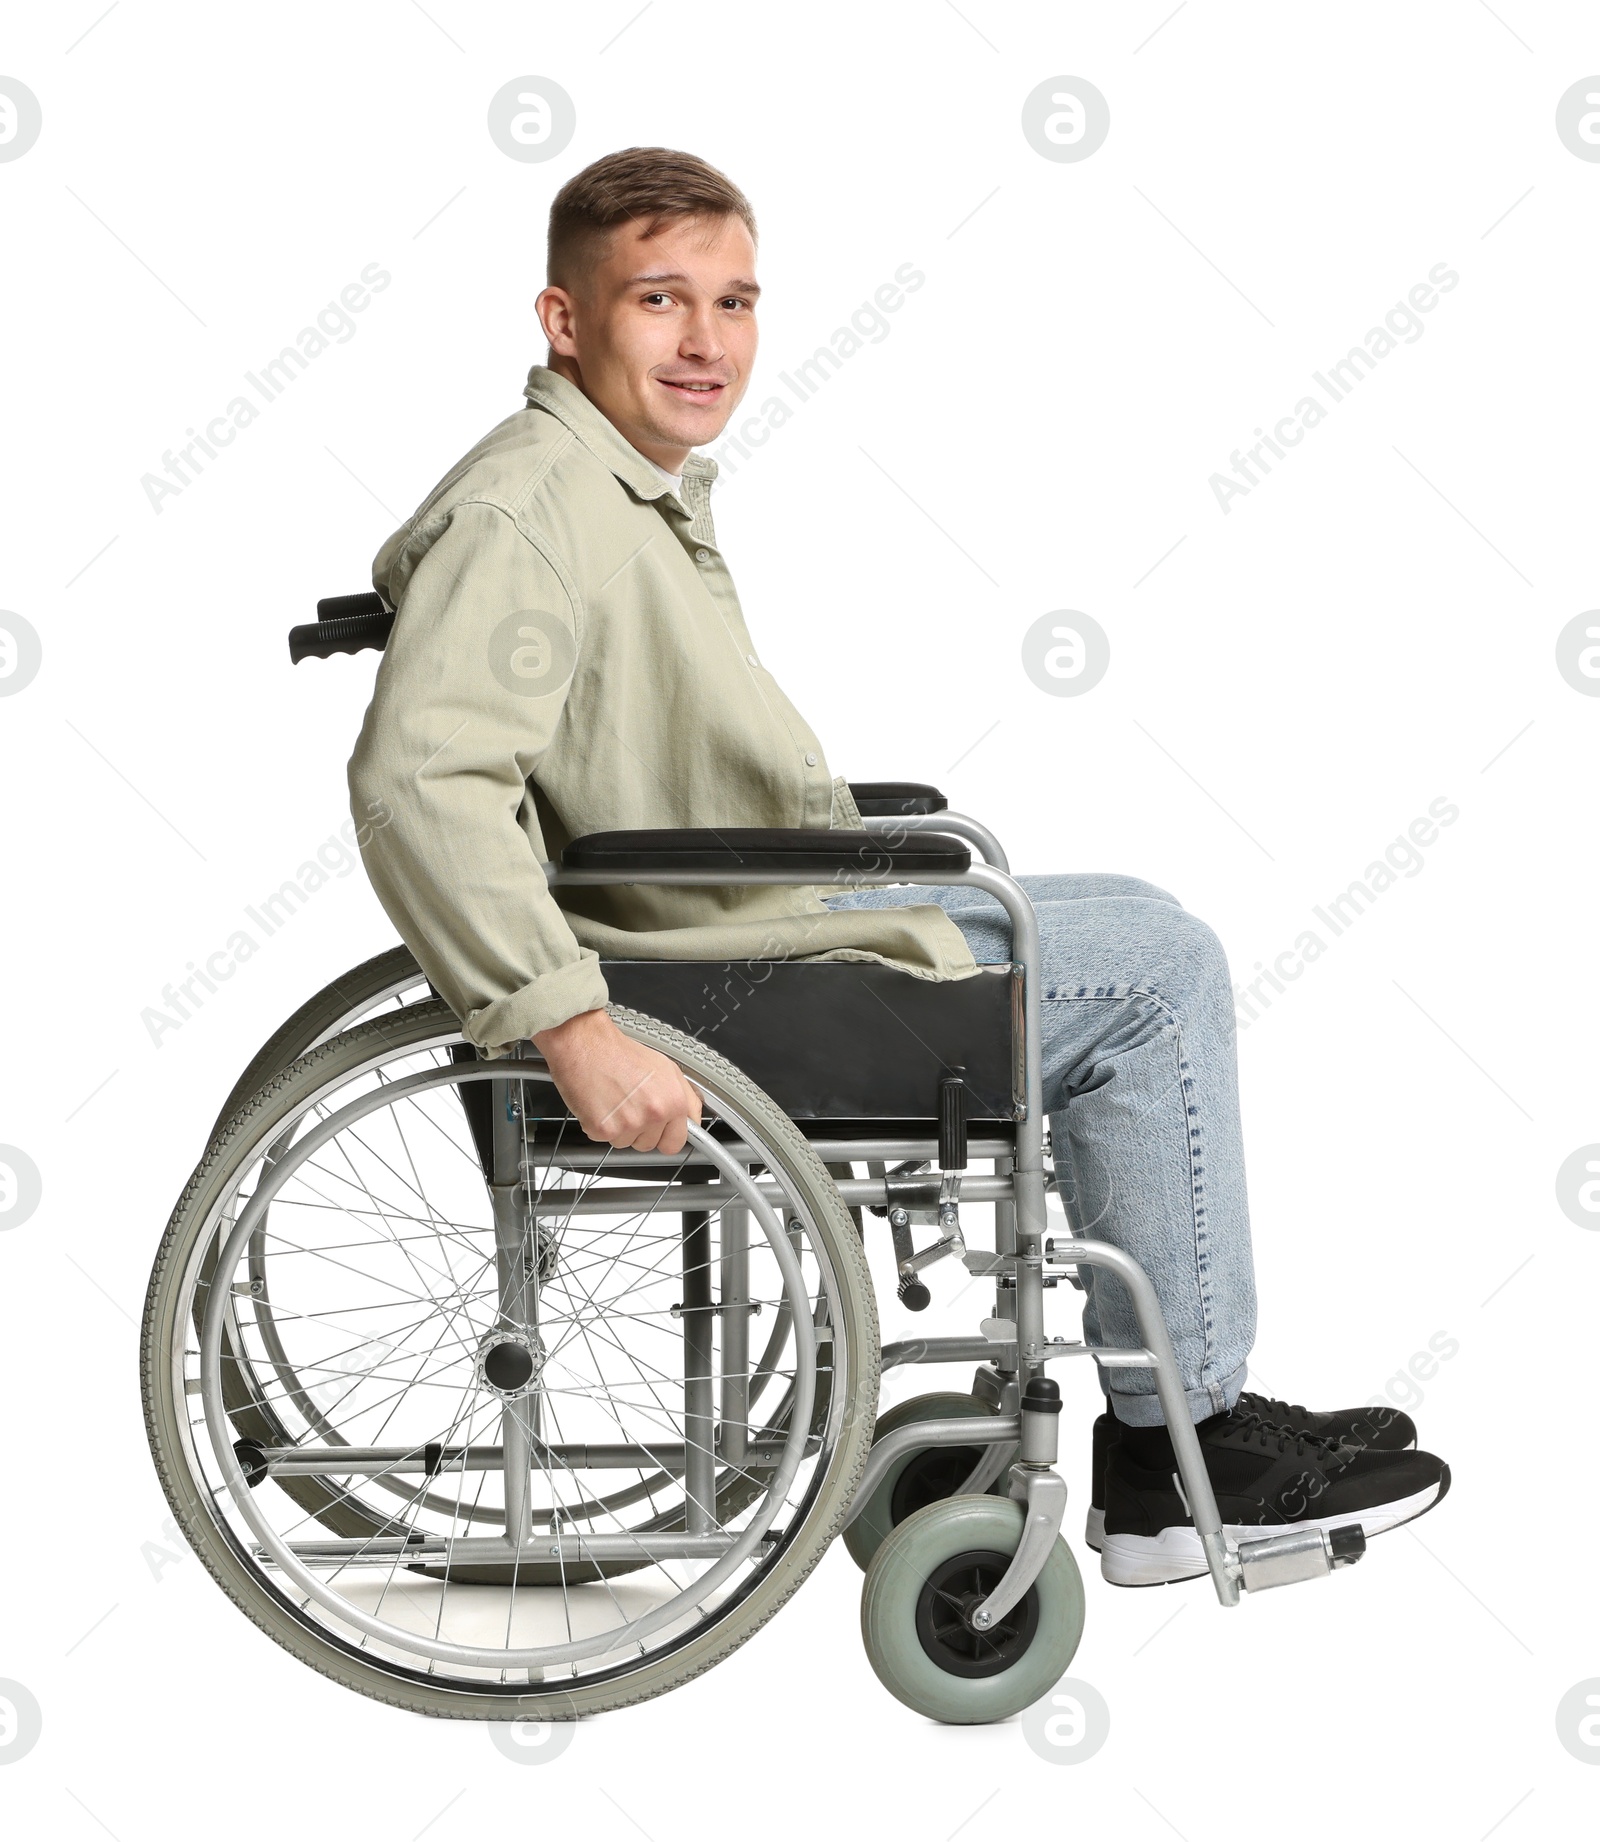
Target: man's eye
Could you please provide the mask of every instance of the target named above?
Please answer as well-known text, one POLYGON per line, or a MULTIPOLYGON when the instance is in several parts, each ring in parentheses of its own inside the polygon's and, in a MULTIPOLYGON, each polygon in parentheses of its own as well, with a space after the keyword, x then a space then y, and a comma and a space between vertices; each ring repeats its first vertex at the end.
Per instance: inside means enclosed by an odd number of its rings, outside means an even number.
POLYGON ((749 302, 739 297, 726 297, 720 304, 723 308, 748 309, 749 302))
POLYGON ((669 298, 665 293, 659 292, 655 292, 644 297, 645 302, 649 303, 662 302, 666 302, 669 298))

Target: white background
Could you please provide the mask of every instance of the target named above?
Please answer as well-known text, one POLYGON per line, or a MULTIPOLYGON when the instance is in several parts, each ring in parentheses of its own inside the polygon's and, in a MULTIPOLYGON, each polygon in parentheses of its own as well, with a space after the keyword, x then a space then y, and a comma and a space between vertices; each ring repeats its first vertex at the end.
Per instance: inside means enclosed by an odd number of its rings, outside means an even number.
MULTIPOLYGON (((1557 1741, 1560 1696, 1597 1674, 1592 1333, 1599 1242, 1557 1206, 1557 1167, 1600 1134, 1593 1061, 1594 760, 1600 707, 1557 673, 1556 635, 1594 602, 1596 234, 1600 172, 1557 138, 1557 99, 1600 68, 1600 18, 1576 3, 1050 5, 634 3, 565 8, 442 0, 237 8, 79 1, 12 13, 0 65, 42 101, 39 144, 0 172, 6 337, 1 600, 43 636, 38 680, 0 705, 6 824, 6 1079, 0 1135, 39 1164, 44 1203, 0 1242, 0 1672, 38 1697, 44 1738, 0 1775, 0 1818, 14 1835, 479 1837, 500 1823, 596 1837, 812 1834, 845 1821, 976 1840, 1044 1821, 1128 1837, 1588 1835, 1599 1781, 1557 1741), (289 667, 284 634, 323 595, 364 590, 371 554, 458 454, 521 402, 550 196, 583 163, 637 142, 696 150, 745 187, 760 217, 763 345, 752 408, 906 261, 928 282, 713 502, 761 655, 825 740, 834 772, 932 779, 1002 833, 1020 870, 1121 870, 1163 883, 1214 925, 1247 978, 1441 795, 1460 820, 1239 1039, 1262 1313, 1255 1384, 1319 1408, 1367 1400, 1441 1332, 1460 1344, 1412 1409, 1456 1481, 1440 1510, 1336 1578, 1221 1610, 1205 1585, 1117 1593, 1088 1568, 1089 1622, 1073 1671, 1108 1700, 1111 1740, 1078 1766, 1038 1759, 1015 1724, 965 1731, 926 1724, 880 1690, 857 1640, 858 1573, 837 1547, 781 1618, 727 1663, 663 1701, 583 1724, 562 1758, 521 1767, 474 1725, 422 1721, 353 1696, 300 1666, 246 1622, 170 1535, 138 1415, 136 1321, 154 1246, 225 1091, 256 1045, 312 990, 392 937, 359 872, 333 880, 199 1012, 155 1046, 140 1015, 337 830, 373 655, 289 667), (373 261, 393 284, 198 480, 154 513, 139 480, 373 261), (1221 512, 1208 483, 1441 261, 1460 283, 1259 487, 1221 512), (485 131, 489 96, 522 74, 554 78, 576 101, 577 135, 549 165, 510 161, 485 131), (1054 609, 1088 612, 1111 636, 1111 670, 1087 696, 1049 697, 1021 669, 1022 634, 1054 609), (1087 77, 1110 101, 1110 137, 1080 164, 1044 160, 1021 133, 1022 99, 1054 75, 1087 77)), ((1064 1438, 1079 1561, 1093 1378, 1070 1370, 1064 1438)))

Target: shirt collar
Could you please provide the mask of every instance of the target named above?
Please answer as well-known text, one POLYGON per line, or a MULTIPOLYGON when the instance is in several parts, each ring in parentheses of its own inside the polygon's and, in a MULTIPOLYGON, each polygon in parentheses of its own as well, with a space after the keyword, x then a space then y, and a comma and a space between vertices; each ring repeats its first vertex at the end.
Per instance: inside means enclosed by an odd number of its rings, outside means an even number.
MULTIPOLYGON (((655 500, 672 492, 660 471, 632 446, 600 410, 574 383, 545 365, 532 366, 523 392, 527 401, 555 416, 640 499, 655 500)), ((692 513, 703 503, 717 474, 719 464, 708 456, 690 453, 683 467, 683 487, 678 496, 692 513)))

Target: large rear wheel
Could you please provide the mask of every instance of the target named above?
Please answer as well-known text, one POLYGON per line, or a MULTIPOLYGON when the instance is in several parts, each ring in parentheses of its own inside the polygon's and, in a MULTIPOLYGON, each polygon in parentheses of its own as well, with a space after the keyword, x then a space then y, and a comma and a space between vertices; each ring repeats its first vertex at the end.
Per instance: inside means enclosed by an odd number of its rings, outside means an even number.
POLYGON ((175 1513, 214 1577, 263 1629, 311 1665, 366 1694, 427 1713, 501 1719, 562 1717, 648 1698, 698 1673, 747 1639, 798 1586, 840 1525, 864 1464, 876 1405, 877 1327, 860 1240, 826 1172, 791 1121, 724 1059, 654 1020, 614 1008, 624 1033, 673 1057, 704 1097, 707 1121, 678 1160, 609 1151, 577 1133, 539 1060, 468 1061, 448 1009, 431 1001, 384 1013, 301 1057, 234 1112, 193 1178, 164 1237, 148 1297, 143 1342, 146 1415, 153 1453, 175 1513), (473 1090, 491 1095, 489 1139, 474 1128, 473 1090))

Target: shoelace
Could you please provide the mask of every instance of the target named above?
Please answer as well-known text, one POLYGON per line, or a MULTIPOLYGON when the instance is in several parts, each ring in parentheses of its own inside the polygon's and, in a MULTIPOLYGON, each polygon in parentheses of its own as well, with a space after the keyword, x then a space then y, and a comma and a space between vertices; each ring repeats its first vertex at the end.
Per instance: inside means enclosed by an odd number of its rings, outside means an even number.
POLYGON ((1243 1411, 1252 1412, 1269 1421, 1282 1424, 1304 1421, 1310 1417, 1308 1410, 1302 1405, 1247 1392, 1239 1397, 1241 1406, 1246 1402, 1251 1403, 1243 1411))
POLYGON ((1292 1450, 1300 1457, 1326 1457, 1336 1452, 1341 1444, 1337 1439, 1273 1421, 1254 1410, 1238 1417, 1236 1406, 1234 1415, 1242 1420, 1237 1434, 1246 1445, 1259 1442, 1265 1450, 1270 1448, 1275 1438, 1278 1453, 1282 1455, 1292 1450))

